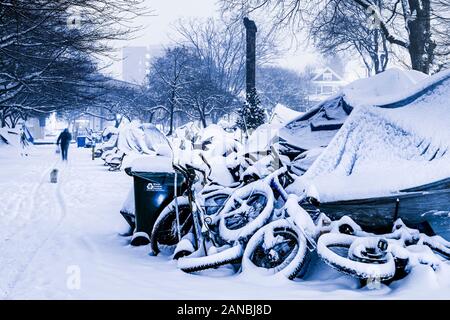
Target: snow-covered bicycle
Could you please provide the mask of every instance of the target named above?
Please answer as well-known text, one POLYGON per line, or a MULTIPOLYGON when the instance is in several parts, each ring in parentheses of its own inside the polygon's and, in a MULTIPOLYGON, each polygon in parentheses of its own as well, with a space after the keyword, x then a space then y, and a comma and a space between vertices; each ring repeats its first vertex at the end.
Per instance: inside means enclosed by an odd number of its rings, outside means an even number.
MULTIPOLYGON (((188 186, 185 194, 176 198, 167 206, 163 210, 156 221, 152 231, 151 244, 153 254, 157 255, 161 251, 165 251, 177 258, 191 253, 202 247, 205 255, 207 254, 205 242, 209 242, 216 246, 221 246, 233 240, 226 236, 221 236, 228 228, 232 234, 243 233, 251 233, 261 226, 272 213, 273 191, 265 182, 257 182, 261 174, 270 174, 261 170, 257 173, 253 172, 244 173, 241 181, 225 187, 218 184, 210 179, 211 168, 205 158, 200 153, 200 157, 206 165, 207 169, 189 164, 180 164, 174 165, 175 169, 184 176, 188 186), (221 220, 219 213, 230 203, 226 211, 233 211, 238 204, 241 211, 248 207, 252 209, 244 215, 237 210, 221 220), (267 209, 262 211, 268 205, 267 209), (261 217, 257 218, 261 213, 261 217)), ((269 157, 269 164, 271 159, 275 162, 278 158, 274 155, 269 157)))
POLYGON ((162 251, 168 254, 174 254, 175 259, 189 254, 198 249, 200 240, 205 238, 201 236, 202 228, 202 219, 216 214, 230 195, 240 184, 236 184, 228 187, 223 187, 207 180, 207 174, 200 169, 189 165, 182 166, 176 164, 175 169, 184 176, 187 184, 187 188, 185 194, 176 198, 164 208, 155 223, 152 232, 150 241, 153 255, 157 255, 162 251), (203 182, 198 176, 204 177, 203 182))
POLYGON ((194 272, 241 261, 247 242, 259 229, 271 221, 280 209, 278 203, 283 203, 288 199, 284 187, 293 181, 286 168, 282 167, 266 177, 243 186, 235 190, 217 213, 207 216, 203 215, 202 236, 204 240, 202 250, 198 250, 189 255, 178 260, 178 267, 185 272, 194 272))
POLYGON ((327 264, 341 272, 363 280, 370 280, 385 281, 402 278, 408 274, 412 267, 419 264, 428 265, 436 271, 443 262, 450 259, 450 243, 439 236, 430 236, 421 233, 417 230, 409 228, 399 219, 395 222, 391 233, 380 235, 365 232, 348 217, 347 233, 330 233, 322 235, 318 240, 317 249, 318 254, 327 264))
POLYGON ((243 272, 257 272, 263 275, 272 275, 279 274, 289 279, 293 279, 304 274, 310 261, 311 253, 314 251, 316 242, 323 224, 329 223, 328 218, 323 214, 312 217, 300 206, 298 197, 290 194, 278 218, 261 228, 252 236, 247 244, 243 254, 242 265, 243 272))

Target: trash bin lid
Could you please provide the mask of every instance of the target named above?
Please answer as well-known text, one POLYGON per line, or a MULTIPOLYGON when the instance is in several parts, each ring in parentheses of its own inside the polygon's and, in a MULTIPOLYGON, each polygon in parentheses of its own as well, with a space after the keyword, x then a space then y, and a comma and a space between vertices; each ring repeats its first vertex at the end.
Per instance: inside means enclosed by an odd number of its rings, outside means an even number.
MULTIPOLYGON (((168 184, 172 184, 174 180, 174 176, 175 174, 173 171, 172 173, 166 172, 133 172, 133 176, 147 181, 163 181, 163 183, 168 184)), ((180 174, 178 175, 177 176, 177 184, 179 185, 184 182, 184 177, 180 174)))
POLYGON ((172 157, 151 155, 152 156, 143 156, 138 158, 131 163, 131 171, 134 173, 142 173, 146 172, 151 173, 175 173, 174 169, 172 165, 172 157))

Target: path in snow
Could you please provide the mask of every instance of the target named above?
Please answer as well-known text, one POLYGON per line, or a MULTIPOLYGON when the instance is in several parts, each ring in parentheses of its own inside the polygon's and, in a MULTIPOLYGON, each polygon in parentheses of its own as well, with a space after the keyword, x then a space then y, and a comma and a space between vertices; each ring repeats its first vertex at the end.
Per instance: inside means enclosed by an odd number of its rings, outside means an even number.
POLYGON ((100 160, 90 161, 90 150, 71 147, 68 166, 63 165, 54 153, 54 146, 40 146, 33 149, 28 158, 21 158, 0 150, 0 299, 105 299, 109 298, 182 299, 306 299, 335 298, 339 299, 360 298, 450 298, 450 273, 446 268, 435 274, 429 267, 418 268, 406 279, 379 290, 358 289, 358 281, 337 273, 319 262, 305 280, 287 281, 271 278, 259 278, 249 274, 232 275, 228 269, 215 270, 201 275, 190 275, 177 270, 175 262, 165 257, 149 257, 149 247, 133 248, 128 245, 130 239, 119 236, 128 226, 119 214, 119 210, 131 184, 131 179, 122 172, 108 172, 100 160), (49 184, 49 172, 56 166, 61 170, 58 184, 49 184), (71 286, 74 275, 79 275, 79 286, 71 286))
MULTIPOLYGON (((59 165, 58 161, 50 160, 51 166, 46 162, 30 167, 31 171, 25 170, 23 174, 19 175, 19 171, 9 167, 9 173, 14 174, 16 189, 14 185, 10 186, 6 183, 3 184, 3 200, 2 220, 7 223, 1 228, 3 241, 0 245, 0 251, 2 255, 0 262, 0 271, 2 275, 0 285, 2 297, 7 299, 30 264, 63 220, 65 213, 65 208, 60 185, 51 185, 47 183, 50 171, 59 165), (23 180, 26 184, 18 184, 23 180)), ((16 164, 18 169, 25 169, 23 160, 16 164)), ((64 168, 61 172, 62 177, 64 173, 64 168)))

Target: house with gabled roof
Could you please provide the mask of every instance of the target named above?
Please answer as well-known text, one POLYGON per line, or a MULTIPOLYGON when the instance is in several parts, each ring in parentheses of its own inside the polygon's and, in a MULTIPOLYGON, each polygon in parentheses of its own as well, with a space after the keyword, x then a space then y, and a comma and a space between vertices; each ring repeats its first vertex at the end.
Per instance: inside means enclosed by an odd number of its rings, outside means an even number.
POLYGON ((324 100, 339 91, 347 82, 343 78, 343 76, 339 74, 329 66, 318 69, 315 73, 311 81, 311 90, 309 96, 309 100, 314 104, 324 100))

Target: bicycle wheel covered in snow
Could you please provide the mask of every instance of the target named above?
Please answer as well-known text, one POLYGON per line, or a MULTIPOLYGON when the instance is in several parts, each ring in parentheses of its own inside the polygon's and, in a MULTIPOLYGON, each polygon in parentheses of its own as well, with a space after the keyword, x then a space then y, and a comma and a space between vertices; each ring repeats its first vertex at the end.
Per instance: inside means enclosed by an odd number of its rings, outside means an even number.
POLYGON ((396 270, 395 260, 391 252, 387 251, 388 246, 388 242, 381 238, 375 237, 359 238, 351 235, 330 233, 323 235, 319 238, 317 250, 318 254, 327 264, 341 272, 364 280, 371 279, 376 279, 380 281, 388 280, 394 277, 396 270))
POLYGON ((203 195, 204 201, 204 209, 205 215, 210 216, 217 214, 224 206, 226 202, 230 197, 231 192, 226 189, 219 189, 219 190, 211 192, 205 195, 203 195))
POLYGON ((287 220, 277 220, 263 227, 254 234, 247 245, 243 257, 242 264, 243 272, 257 270, 264 274, 281 274, 290 279, 294 279, 302 270, 309 260, 308 253, 307 242, 301 231, 287 220))
POLYGON ((153 254, 157 255, 162 250, 172 253, 179 241, 178 234, 178 229, 176 211, 176 201, 178 204, 178 208, 180 228, 181 237, 185 236, 191 229, 193 224, 193 220, 190 206, 187 197, 179 197, 175 199, 165 207, 156 221, 153 228, 150 241, 153 254))
POLYGON ((264 181, 260 180, 245 186, 235 191, 225 205, 220 214, 219 228, 220 236, 226 241, 233 242, 240 239, 248 238, 267 222, 271 217, 274 207, 274 195, 272 190, 268 184, 264 181))
POLYGON ((178 261, 178 267, 183 271, 189 273, 196 272, 221 266, 229 264, 236 263, 240 262, 243 254, 243 246, 240 244, 232 247, 227 247, 213 254, 205 256, 200 256, 201 252, 198 251, 189 256, 180 258, 178 261))

